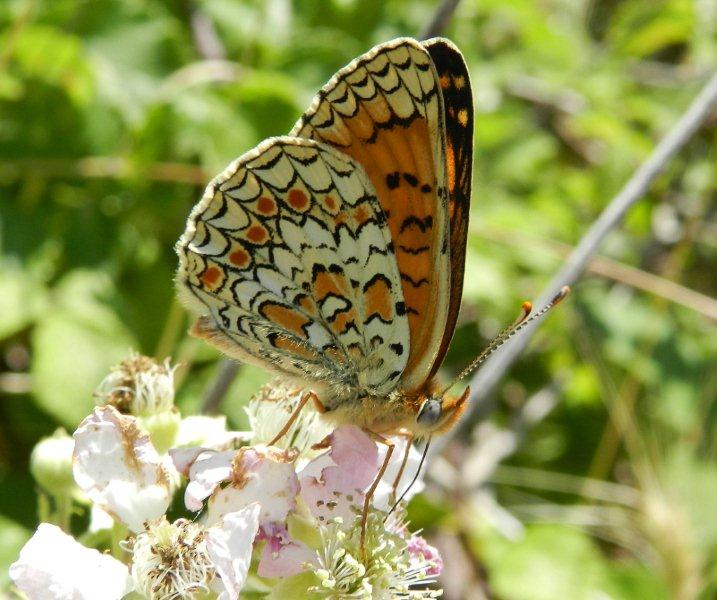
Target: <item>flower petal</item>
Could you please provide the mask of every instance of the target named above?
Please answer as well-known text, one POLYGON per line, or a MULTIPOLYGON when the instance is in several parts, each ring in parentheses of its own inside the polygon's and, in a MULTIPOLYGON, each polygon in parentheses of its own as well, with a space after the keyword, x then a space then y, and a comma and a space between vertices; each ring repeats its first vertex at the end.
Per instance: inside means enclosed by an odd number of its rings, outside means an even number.
POLYGON ((118 600, 132 590, 132 584, 127 567, 112 557, 83 546, 54 525, 43 523, 22 549, 18 560, 10 566, 9 574, 14 583, 32 600, 118 600))
POLYGON ((296 453, 265 446, 254 446, 239 449, 234 455, 230 484, 214 491, 209 501, 207 519, 209 524, 218 522, 223 516, 240 509, 254 502, 259 502, 261 506, 259 521, 261 525, 275 521, 283 521, 296 505, 296 497, 300 488, 293 464, 296 453))
POLYGON ((264 547, 257 570, 258 575, 262 577, 289 577, 306 570, 307 563, 316 564, 318 559, 317 553, 302 542, 292 538, 283 524, 272 524, 271 526, 263 528, 257 539, 264 539, 268 542, 264 547))
POLYGON ((142 531, 144 522, 164 514, 171 500, 171 481, 172 475, 146 435, 141 432, 134 417, 121 415, 115 408, 107 406, 98 408, 81 423, 74 435, 75 445, 73 460, 73 471, 76 482, 91 500, 119 519, 135 532, 142 531))
POLYGON ((301 485, 301 495, 315 517, 321 520, 329 520, 339 516, 348 524, 352 522, 355 515, 354 507, 363 503, 364 490, 373 482, 378 470, 378 451, 376 445, 364 431, 354 425, 345 425, 337 428, 328 438, 330 448, 328 452, 311 461, 299 474, 301 485))
POLYGON ((236 600, 245 582, 248 570, 250 565, 254 539, 258 530, 261 508, 258 503, 254 503, 238 511, 225 515, 219 524, 207 529, 207 550, 213 562, 224 589, 220 593, 219 600, 236 600))
MULTIPOLYGON (((189 510, 197 511, 202 508, 204 500, 212 494, 219 484, 230 479, 232 471, 232 464, 236 451, 217 452, 208 450, 199 454, 190 465, 188 470, 189 482, 185 491, 185 505, 189 510)), ((181 464, 177 465, 176 461, 180 459, 180 455, 174 452, 170 453, 178 468, 185 466, 181 464)))

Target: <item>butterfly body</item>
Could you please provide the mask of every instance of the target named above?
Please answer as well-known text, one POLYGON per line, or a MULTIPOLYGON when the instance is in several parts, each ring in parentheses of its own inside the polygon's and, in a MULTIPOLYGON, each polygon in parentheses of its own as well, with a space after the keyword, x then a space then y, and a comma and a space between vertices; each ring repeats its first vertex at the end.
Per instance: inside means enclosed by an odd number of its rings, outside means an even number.
POLYGON ((335 423, 354 423, 376 434, 407 430, 419 435, 449 428, 465 405, 467 395, 444 399, 434 380, 453 333, 461 298, 472 158, 472 103, 468 75, 460 52, 447 40, 418 41, 403 37, 373 49, 338 72, 319 93, 288 136, 269 139, 235 161, 210 183, 201 201, 194 208, 176 248, 181 261, 177 277, 181 298, 201 315, 192 331, 230 356, 265 368, 316 392, 318 408, 335 423))

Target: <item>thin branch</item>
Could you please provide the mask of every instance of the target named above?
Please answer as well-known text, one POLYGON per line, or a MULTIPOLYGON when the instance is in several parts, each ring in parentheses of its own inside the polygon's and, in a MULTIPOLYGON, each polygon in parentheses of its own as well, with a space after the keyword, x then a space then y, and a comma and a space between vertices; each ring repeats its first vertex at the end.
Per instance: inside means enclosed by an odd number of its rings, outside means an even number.
MULTIPOLYGON (((710 319, 717 321, 717 299, 711 297, 661 276, 600 255, 594 255, 586 266, 586 272, 615 281, 664 299, 670 302, 690 309, 710 319)), ((572 250, 572 246, 556 241, 503 228, 483 227, 470 227, 471 234, 504 245, 524 248, 527 241, 533 247, 555 257, 566 258, 572 250)))
POLYGON ((222 359, 219 363, 216 375, 203 399, 202 408, 200 412, 203 414, 214 414, 218 412, 222 400, 234 379, 241 365, 237 361, 229 359, 222 359))
POLYGON ((420 33, 417 38, 420 40, 424 40, 441 35, 450 21, 461 0, 443 0, 434 13, 430 21, 420 33))
MULTIPOLYGON (((574 283, 583 272, 605 238, 622 220, 628 210, 645 195, 650 185, 663 170, 669 161, 691 138, 710 115, 717 102, 717 75, 713 75, 686 111, 610 203, 582 238, 563 266, 544 290, 535 304, 540 307, 557 294, 563 285, 574 283)), ((473 378, 470 384, 473 391, 470 406, 463 418, 461 427, 453 429, 462 431, 468 428, 470 423, 476 419, 484 419, 492 412, 495 402, 488 399, 496 385, 524 350, 537 329, 540 320, 525 328, 508 344, 494 354, 485 365, 473 378)))
POLYGON ((194 0, 185 0, 184 5, 184 10, 188 20, 193 41, 198 54, 205 60, 223 60, 226 56, 226 50, 219 36, 212 20, 205 14, 194 0))

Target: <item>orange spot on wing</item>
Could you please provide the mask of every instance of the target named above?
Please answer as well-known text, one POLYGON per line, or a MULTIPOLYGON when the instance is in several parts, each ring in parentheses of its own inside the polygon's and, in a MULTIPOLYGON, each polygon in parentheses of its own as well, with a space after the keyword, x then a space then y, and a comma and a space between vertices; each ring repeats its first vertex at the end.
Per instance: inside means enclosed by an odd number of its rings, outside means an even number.
POLYGON ((324 199, 324 203, 327 208, 332 211, 336 209, 336 203, 335 199, 330 196, 327 195, 324 199))
POLYGON ((355 325, 357 321, 357 315, 353 309, 346 312, 339 313, 331 324, 331 329, 337 334, 341 334, 346 332, 347 327, 352 321, 355 325))
POLYGON ((367 221, 371 217, 370 213, 364 205, 360 205, 353 213, 354 218, 357 222, 358 225, 361 225, 367 221))
POLYGON ((277 207, 275 202, 272 198, 266 197, 261 197, 257 202, 257 211, 265 215, 274 215, 277 211, 277 207))
POLYGON ((314 316, 318 314, 317 308, 315 303, 310 297, 305 295, 302 295, 295 298, 295 302, 306 312, 314 316))
POLYGON ((468 121, 468 112, 467 110, 463 108, 458 111, 458 115, 457 116, 459 124, 464 127, 467 125, 468 121))
POLYGON ((273 303, 265 303, 260 308, 260 313, 268 320, 290 331, 303 338, 307 337, 302 327, 310 323, 310 319, 302 315, 289 307, 273 303))
POLYGON ((440 86, 442 89, 446 89, 450 87, 451 85, 451 81, 449 76, 445 74, 440 76, 439 80, 440 86))
POLYGON ((342 297, 346 297, 348 291, 344 287, 345 280, 340 280, 335 276, 327 272, 322 272, 317 274, 314 283, 314 295, 318 300, 322 300, 330 294, 333 294, 342 297))
POLYGON ((209 289, 213 289, 216 285, 222 276, 222 272, 217 266, 212 266, 205 269, 200 278, 204 286, 209 289))
POLYGON ((268 234, 265 228, 260 225, 254 225, 249 228, 246 234, 247 239, 253 242, 258 244, 264 242, 268 238, 268 234))
POLYGON ((455 169, 456 165, 454 151, 453 146, 449 143, 446 147, 446 176, 448 188, 451 193, 455 190, 456 184, 456 174, 455 169))
POLYGON ((304 192, 298 189, 293 189, 289 192, 287 200, 289 204, 295 209, 300 211, 305 209, 308 205, 309 200, 304 192))
POLYGON ((229 257, 229 261, 234 265, 238 267, 246 267, 250 262, 250 256, 248 252, 243 249, 238 249, 230 253, 229 257))
POLYGON ((366 316, 370 316, 377 313, 385 321, 392 319, 393 315, 392 305, 390 291, 387 282, 382 279, 376 279, 369 288, 365 290, 364 295, 366 311, 366 316))

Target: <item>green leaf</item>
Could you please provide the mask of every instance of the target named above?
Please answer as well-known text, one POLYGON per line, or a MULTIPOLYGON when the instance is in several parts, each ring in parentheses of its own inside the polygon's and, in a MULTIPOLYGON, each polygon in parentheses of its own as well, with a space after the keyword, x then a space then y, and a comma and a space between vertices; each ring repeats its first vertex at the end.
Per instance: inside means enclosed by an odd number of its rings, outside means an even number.
POLYGON ((69 429, 74 429, 79 421, 90 412, 93 405, 92 392, 108 372, 110 367, 126 357, 135 345, 133 338, 106 303, 112 292, 112 283, 106 275, 91 271, 77 271, 65 277, 56 290, 54 308, 42 317, 33 333, 32 342, 34 350, 31 371, 34 392, 39 405, 69 429))
POLYGON ((23 329, 34 319, 42 304, 43 296, 43 289, 34 279, 31 273, 7 259, 0 262, 0 339, 5 338, 23 329))
POLYGON ((514 542, 496 537, 484 542, 484 557, 491 574, 491 586, 496 596, 517 600, 554 600, 560 598, 575 600, 587 600, 600 596, 606 569, 600 553, 587 536, 570 528, 545 525, 535 525, 526 527, 524 538, 514 542))
MULTIPOLYGON (((23 77, 36 79, 63 88, 77 104, 87 104, 93 95, 93 84, 92 71, 86 57, 82 41, 77 37, 54 27, 36 24, 32 24, 22 28, 13 45, 13 58, 23 77)), ((7 38, 0 45, 7 45, 7 38)))

